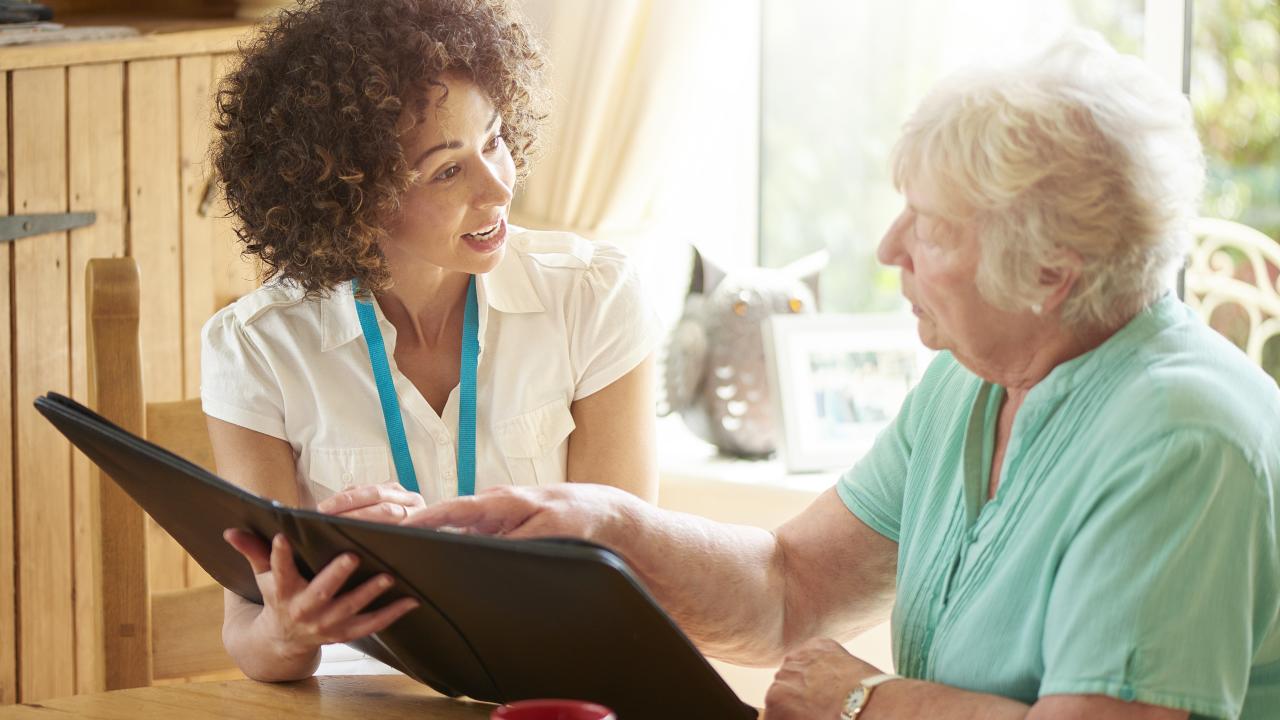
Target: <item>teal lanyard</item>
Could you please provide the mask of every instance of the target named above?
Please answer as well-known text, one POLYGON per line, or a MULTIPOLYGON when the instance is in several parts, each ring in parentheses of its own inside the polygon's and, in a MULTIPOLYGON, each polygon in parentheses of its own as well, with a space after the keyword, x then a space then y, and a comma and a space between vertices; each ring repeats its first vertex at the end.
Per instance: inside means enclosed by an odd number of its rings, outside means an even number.
MULTIPOLYGON (((352 288, 356 310, 365 340, 378 393, 389 443, 400 484, 410 491, 420 492, 404 429, 401 411, 391 375, 384 343, 372 302, 354 297, 359 285, 353 279, 352 288)), ((478 308, 475 277, 471 276, 465 304, 460 369, 460 383, 457 467, 459 496, 475 494, 476 378, 479 351, 478 340, 478 308)))

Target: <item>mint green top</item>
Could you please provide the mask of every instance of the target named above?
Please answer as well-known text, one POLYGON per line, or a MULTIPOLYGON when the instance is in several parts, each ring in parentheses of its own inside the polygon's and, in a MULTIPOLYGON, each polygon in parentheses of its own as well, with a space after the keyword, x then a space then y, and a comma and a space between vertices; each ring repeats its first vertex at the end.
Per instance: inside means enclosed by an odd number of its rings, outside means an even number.
POLYGON ((1276 538, 1280 482, 1280 392, 1274 382, 1170 295, 1147 309, 1099 347, 1054 369, 1026 398, 1013 424, 996 497, 985 503, 996 418, 1004 390, 972 374, 947 353, 940 354, 868 455, 839 479, 838 494, 854 515, 899 545, 896 600, 892 620, 895 664, 900 674, 1032 703, 1045 694, 1099 694, 1187 710, 1195 717, 1280 719, 1280 539, 1276 538))

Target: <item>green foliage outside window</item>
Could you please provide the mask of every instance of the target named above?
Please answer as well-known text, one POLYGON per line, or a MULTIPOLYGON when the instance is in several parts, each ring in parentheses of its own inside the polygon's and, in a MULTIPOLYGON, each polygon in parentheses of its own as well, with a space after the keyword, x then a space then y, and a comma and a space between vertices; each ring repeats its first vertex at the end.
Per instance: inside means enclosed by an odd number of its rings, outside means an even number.
POLYGON ((1275 0, 1196 0, 1192 53, 1191 100, 1209 164, 1204 210, 1206 215, 1231 219, 1256 228, 1274 238, 1280 238, 1280 3, 1275 0))

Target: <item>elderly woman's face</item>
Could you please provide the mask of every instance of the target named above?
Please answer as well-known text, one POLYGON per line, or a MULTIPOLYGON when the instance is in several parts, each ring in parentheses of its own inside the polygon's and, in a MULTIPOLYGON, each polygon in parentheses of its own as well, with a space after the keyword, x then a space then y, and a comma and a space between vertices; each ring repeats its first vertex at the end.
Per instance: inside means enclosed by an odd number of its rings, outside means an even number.
POLYGON ((390 245, 383 250, 393 262, 400 255, 451 270, 470 273, 484 273, 496 267, 505 250, 506 220, 515 181, 514 161, 502 137, 502 121, 486 94, 468 79, 448 75, 441 80, 447 89, 432 87, 426 118, 400 138, 407 160, 422 177, 402 198, 402 213, 390 229, 390 245))
POLYGON ((981 252, 977 235, 969 225, 946 221, 942 216, 935 189, 928 182, 918 181, 905 187, 906 206, 883 237, 877 252, 878 259, 886 265, 899 267, 902 272, 902 290, 918 320, 919 337, 928 348, 952 350, 960 359, 979 354, 984 356, 1001 341, 998 318, 1007 314, 985 301, 975 284, 981 252))

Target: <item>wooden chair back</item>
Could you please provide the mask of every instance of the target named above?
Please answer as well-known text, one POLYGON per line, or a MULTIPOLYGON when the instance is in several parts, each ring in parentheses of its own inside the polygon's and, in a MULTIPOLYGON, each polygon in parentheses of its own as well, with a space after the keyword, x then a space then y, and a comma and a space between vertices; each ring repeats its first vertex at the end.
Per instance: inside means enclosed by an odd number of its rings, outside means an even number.
MULTIPOLYGON (((89 477, 91 495, 97 499, 86 526, 93 557, 94 626, 82 642, 93 641, 99 661, 92 664, 102 670, 101 687, 106 690, 145 686, 160 680, 187 678, 236 668, 222 646, 221 635, 223 588, 213 585, 152 594, 149 588, 145 513, 95 465, 89 477)), ((141 349, 139 339, 139 274, 136 262, 128 257, 91 259, 86 270, 88 401, 91 408, 120 426, 210 469, 214 465, 200 400, 146 403, 143 396, 141 349)))

